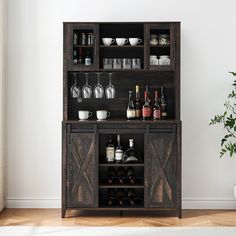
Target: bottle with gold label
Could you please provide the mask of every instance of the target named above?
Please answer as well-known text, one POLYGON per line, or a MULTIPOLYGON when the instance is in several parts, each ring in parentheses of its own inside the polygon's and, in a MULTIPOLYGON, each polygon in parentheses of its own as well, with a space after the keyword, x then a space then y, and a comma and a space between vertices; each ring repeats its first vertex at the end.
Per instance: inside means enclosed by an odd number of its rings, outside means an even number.
POLYGON ((137 119, 141 119, 142 115, 142 107, 140 102, 140 98, 139 85, 136 85, 136 92, 135 107, 135 118, 137 119))
POLYGON ((116 163, 121 163, 122 161, 123 155, 123 151, 122 147, 120 143, 120 136, 118 133, 117 138, 117 144, 115 152, 115 159, 116 163))
POLYGON ((129 100, 127 108, 127 119, 131 120, 134 119, 135 119, 135 109, 133 100, 132 95, 132 91, 129 91, 129 100))
POLYGON ((107 162, 111 163, 115 161, 115 148, 113 143, 112 136, 109 135, 108 140, 108 142, 106 146, 106 158, 107 162))

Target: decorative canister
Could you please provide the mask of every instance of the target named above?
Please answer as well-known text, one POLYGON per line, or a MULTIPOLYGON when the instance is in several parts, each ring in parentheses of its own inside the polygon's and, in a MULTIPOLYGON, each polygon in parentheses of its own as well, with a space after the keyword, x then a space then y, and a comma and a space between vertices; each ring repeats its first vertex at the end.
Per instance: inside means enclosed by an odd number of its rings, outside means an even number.
POLYGON ((159 45, 170 45, 170 35, 168 34, 160 34, 159 37, 159 45))
POLYGON ((157 55, 150 55, 150 65, 153 66, 160 64, 157 62, 159 61, 157 57, 157 55))
POLYGON ((159 65, 170 65, 170 56, 168 55, 161 55, 159 58, 159 65))
POLYGON ((158 35, 154 34, 151 34, 150 37, 150 45, 154 46, 157 45, 158 45, 158 35))

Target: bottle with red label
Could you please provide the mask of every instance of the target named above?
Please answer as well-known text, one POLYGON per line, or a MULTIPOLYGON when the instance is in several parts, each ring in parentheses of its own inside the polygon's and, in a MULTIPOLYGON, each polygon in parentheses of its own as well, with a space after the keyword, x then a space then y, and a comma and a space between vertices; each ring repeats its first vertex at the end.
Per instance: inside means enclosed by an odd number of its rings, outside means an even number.
POLYGON ((147 120, 151 118, 151 109, 147 94, 147 92, 146 90, 144 96, 145 102, 142 109, 142 114, 143 120, 147 120))
POLYGON ((167 105, 166 98, 164 92, 164 88, 162 85, 161 90, 161 96, 160 100, 161 110, 161 119, 167 119, 167 105))
POLYGON ((161 119, 161 107, 159 102, 159 98, 158 91, 155 91, 155 101, 153 105, 153 118, 154 120, 158 120, 161 119))

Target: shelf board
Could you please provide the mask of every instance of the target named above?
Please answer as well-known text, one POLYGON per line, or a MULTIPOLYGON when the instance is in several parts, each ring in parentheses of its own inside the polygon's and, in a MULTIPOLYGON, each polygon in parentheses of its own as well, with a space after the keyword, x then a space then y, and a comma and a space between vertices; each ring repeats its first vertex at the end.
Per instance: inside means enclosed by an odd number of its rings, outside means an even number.
POLYGON ((150 67, 150 70, 142 69, 144 68, 138 69, 105 69, 101 68, 97 70, 96 68, 95 70, 92 63, 92 66, 76 65, 71 66, 68 71, 73 72, 88 72, 92 73, 101 72, 107 73, 111 72, 118 73, 147 73, 162 72, 171 72, 176 70, 173 67, 169 66, 160 66, 150 67))
POLYGON ((143 69, 100 69, 100 71, 105 72, 141 72, 145 70, 143 69))
POLYGON ((150 66, 150 71, 173 71, 174 70, 172 66, 170 65, 171 66, 162 65, 158 65, 156 66, 150 66))
POLYGON ((145 46, 143 45, 135 45, 137 46, 125 45, 122 46, 116 45, 107 46, 103 45, 98 46, 101 48, 142 48, 145 46))
POLYGON ((93 45, 73 45, 74 48, 92 48, 95 46, 93 45))
POLYGON ((150 45, 150 48, 170 48, 170 45, 150 45))
POLYGON ((179 120, 172 119, 162 120, 135 120, 117 119, 109 119, 102 121, 95 120, 93 119, 89 119, 91 120, 86 120, 82 121, 78 120, 71 120, 63 121, 63 123, 95 123, 99 124, 114 123, 133 124, 155 124, 172 123, 177 123, 181 121, 179 120))
POLYGON ((144 188, 144 185, 123 185, 119 184, 121 185, 99 185, 100 190, 101 189, 114 188, 144 188))
POLYGON ((126 164, 122 163, 118 164, 114 163, 103 163, 98 165, 101 167, 111 167, 109 166, 118 167, 122 167, 120 166, 124 167, 127 166, 138 167, 142 167, 145 165, 142 163, 132 163, 128 164, 128 163, 126 164))

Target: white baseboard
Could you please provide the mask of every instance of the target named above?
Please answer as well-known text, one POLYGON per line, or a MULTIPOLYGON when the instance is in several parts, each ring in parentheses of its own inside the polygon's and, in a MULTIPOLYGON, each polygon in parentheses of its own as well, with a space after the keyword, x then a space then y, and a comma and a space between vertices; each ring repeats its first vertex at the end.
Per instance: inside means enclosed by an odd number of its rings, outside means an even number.
MULTIPOLYGON (((236 201, 232 198, 184 198, 182 204, 183 209, 236 209, 236 201)), ((60 208, 61 206, 61 199, 57 198, 8 198, 5 200, 5 204, 6 208, 60 208)))
POLYGON ((5 199, 5 207, 8 208, 60 208, 61 206, 61 199, 57 198, 9 198, 5 199))
POLYGON ((184 198, 182 204, 182 208, 185 209, 235 209, 236 207, 236 200, 233 198, 184 198))

